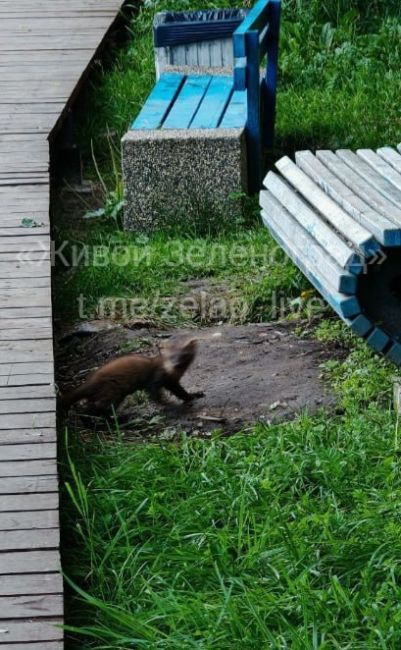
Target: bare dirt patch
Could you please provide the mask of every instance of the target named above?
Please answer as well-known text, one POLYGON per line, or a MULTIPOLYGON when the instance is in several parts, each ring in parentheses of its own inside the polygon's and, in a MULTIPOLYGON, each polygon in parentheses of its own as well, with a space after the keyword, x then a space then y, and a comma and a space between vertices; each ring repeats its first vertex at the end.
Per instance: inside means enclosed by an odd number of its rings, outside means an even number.
MULTIPOLYGON (((205 397, 187 407, 171 396, 166 407, 154 404, 142 394, 127 397, 119 412, 126 435, 153 433, 175 434, 180 431, 203 434, 219 429, 226 433, 235 432, 259 421, 277 421, 291 418, 304 409, 311 411, 334 403, 334 398, 322 376, 322 362, 334 354, 340 354, 339 350, 328 350, 326 346, 309 337, 298 337, 292 324, 252 324, 240 326, 225 325, 210 328, 163 331, 149 327, 131 328, 104 323, 81 327, 80 332, 64 333, 59 342, 57 355, 58 367, 58 384, 62 391, 82 382, 90 372, 111 358, 131 352, 154 354, 162 338, 198 337, 200 341, 198 358, 183 379, 183 385, 190 391, 205 390, 205 397)), ((77 416, 70 412, 70 424, 77 423, 77 416)))

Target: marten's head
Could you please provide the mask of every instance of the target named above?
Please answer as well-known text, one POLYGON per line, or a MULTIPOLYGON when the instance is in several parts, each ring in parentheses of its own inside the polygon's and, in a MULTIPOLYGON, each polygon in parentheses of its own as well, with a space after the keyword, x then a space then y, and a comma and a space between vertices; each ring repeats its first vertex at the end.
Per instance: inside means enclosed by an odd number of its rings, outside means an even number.
POLYGON ((194 338, 184 343, 183 342, 171 341, 164 345, 161 351, 163 359, 163 366, 167 373, 172 375, 178 379, 183 376, 183 375, 194 360, 197 352, 197 342, 194 338))

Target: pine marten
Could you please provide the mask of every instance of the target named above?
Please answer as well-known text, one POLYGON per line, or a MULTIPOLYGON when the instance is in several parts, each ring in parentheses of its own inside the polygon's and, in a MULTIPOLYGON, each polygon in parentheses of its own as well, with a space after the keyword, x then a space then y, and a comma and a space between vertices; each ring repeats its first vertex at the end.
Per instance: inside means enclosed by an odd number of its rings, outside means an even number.
POLYGON ((91 414, 108 415, 121 404, 124 398, 138 390, 146 390, 154 401, 162 402, 162 389, 166 389, 182 400, 186 402, 203 397, 204 392, 188 393, 180 384, 180 380, 195 358, 197 350, 197 343, 194 339, 181 344, 171 342, 162 349, 157 356, 149 357, 138 355, 128 355, 112 360, 97 370, 80 387, 61 397, 61 404, 66 410, 75 403, 83 399, 87 400, 87 412, 91 414))

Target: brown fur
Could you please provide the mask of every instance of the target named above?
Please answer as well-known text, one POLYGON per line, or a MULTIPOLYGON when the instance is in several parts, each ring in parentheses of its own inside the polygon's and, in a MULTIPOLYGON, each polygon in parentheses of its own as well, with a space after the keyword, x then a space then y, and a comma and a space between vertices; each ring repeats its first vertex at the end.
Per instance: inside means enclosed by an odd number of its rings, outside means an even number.
POLYGON ((157 356, 149 357, 138 355, 128 355, 112 360, 97 370, 79 387, 61 398, 62 406, 67 409, 75 403, 84 399, 87 400, 87 412, 94 414, 109 414, 113 407, 117 409, 125 397, 139 390, 146 390, 155 401, 162 401, 162 389, 166 389, 185 402, 202 397, 203 393, 189 393, 180 385, 180 380, 195 358, 197 350, 197 345, 195 339, 183 344, 168 344, 157 356))

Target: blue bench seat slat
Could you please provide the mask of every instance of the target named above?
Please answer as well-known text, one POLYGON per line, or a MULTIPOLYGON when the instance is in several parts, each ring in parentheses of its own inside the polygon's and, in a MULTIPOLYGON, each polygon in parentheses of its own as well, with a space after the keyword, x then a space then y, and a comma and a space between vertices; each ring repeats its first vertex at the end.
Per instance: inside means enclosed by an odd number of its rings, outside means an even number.
POLYGON ((162 75, 159 81, 153 89, 141 111, 132 125, 131 129, 158 129, 162 124, 164 119, 168 113, 178 94, 185 78, 183 74, 175 73, 167 73, 162 75))
POLYGON ((210 84, 195 116, 190 126, 191 129, 204 129, 217 128, 221 121, 233 91, 233 81, 232 77, 220 76, 212 77, 210 84))
POLYGON ((210 75, 192 75, 187 77, 183 86, 172 108, 162 126, 163 129, 188 129, 197 110, 207 90, 212 78, 210 75))
POLYGON ((230 100, 220 125, 223 128, 241 128, 245 127, 247 119, 247 90, 243 91, 234 91, 230 100))

